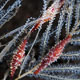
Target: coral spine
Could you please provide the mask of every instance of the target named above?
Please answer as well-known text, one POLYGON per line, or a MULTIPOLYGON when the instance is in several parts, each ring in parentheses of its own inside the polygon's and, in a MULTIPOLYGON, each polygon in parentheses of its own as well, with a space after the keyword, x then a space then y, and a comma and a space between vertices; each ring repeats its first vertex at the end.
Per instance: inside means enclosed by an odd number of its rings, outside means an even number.
POLYGON ((10 66, 11 66, 10 68, 11 70, 11 74, 10 72, 11 76, 12 77, 13 77, 15 72, 18 67, 18 65, 19 67, 22 62, 25 55, 25 48, 27 41, 26 39, 24 40, 23 41, 20 46, 19 46, 17 51, 13 56, 10 66))
POLYGON ((45 68, 50 64, 56 61, 61 55, 65 46, 67 45, 65 44, 69 44, 67 43, 71 40, 72 36, 69 34, 66 38, 57 44, 54 48, 52 47, 46 57, 44 58, 43 59, 40 65, 36 71, 35 70, 34 74, 37 74, 45 68))

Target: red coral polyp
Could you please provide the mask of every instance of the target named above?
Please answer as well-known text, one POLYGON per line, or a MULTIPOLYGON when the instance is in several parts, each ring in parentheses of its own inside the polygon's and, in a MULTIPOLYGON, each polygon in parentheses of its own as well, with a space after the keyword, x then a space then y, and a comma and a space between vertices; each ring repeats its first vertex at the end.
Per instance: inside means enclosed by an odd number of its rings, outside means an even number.
POLYGON ((25 55, 25 49, 27 41, 26 39, 24 40, 23 41, 19 47, 18 48, 17 52, 15 52, 15 55, 14 53, 10 66, 11 64, 10 70, 11 68, 11 74, 10 72, 11 76, 12 77, 13 77, 17 68, 19 67, 17 66, 20 66, 22 62, 25 55))

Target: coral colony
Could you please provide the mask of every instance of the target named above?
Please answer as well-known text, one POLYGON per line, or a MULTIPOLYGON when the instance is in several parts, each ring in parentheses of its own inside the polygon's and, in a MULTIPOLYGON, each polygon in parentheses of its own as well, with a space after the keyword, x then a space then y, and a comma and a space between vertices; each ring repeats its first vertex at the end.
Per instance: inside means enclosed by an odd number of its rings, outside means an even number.
MULTIPOLYGON (((33 80, 33 76, 34 77, 38 80, 38 78, 46 80, 80 80, 80 39, 80 0, 42 0, 43 5, 42 12, 40 15, 40 17, 36 18, 37 19, 31 17, 27 19, 27 20, 24 25, 13 30, 4 35, 0 36, 0 40, 3 40, 11 36, 13 37, 12 40, 8 41, 9 42, 5 45, 1 45, 0 43, 0 47, 4 46, 1 51, 0 54, 0 61, 3 62, 5 58, 10 57, 9 69, 4 73, 4 75, 3 80, 7 80, 7 78, 13 79, 16 80, 20 80, 18 79, 24 80, 24 76, 27 80, 27 77, 29 77, 33 80), (18 76, 16 77, 15 78, 15 73, 18 76), (32 36, 35 38, 33 39, 31 38, 32 36), (33 35, 33 34, 36 35, 34 36, 33 35), (37 46, 37 48, 34 47, 37 46), (10 55, 12 56, 9 56, 10 55)), ((25 0, 15 0, 6 10, 4 9, 5 7, 11 0, 7 0, 3 1, 1 0, 0 3, 1 3, 0 8, 0 29, 2 29, 4 25, 12 19, 20 9, 21 6, 22 8, 22 2, 25 0)))

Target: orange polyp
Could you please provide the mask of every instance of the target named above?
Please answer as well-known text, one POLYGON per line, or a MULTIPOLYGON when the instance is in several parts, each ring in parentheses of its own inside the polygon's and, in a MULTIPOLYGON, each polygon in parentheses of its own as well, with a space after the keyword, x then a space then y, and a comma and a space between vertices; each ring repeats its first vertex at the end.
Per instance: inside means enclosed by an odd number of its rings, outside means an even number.
POLYGON ((58 43, 54 48, 52 47, 48 54, 42 61, 39 67, 34 73, 35 74, 37 74, 45 68, 50 64, 56 61, 61 55, 65 46, 67 45, 65 44, 68 44, 72 37, 73 36, 69 34, 66 38, 58 43))
POLYGON ((48 19, 39 20, 36 25, 32 28, 31 32, 32 32, 37 29, 39 28, 41 22, 44 23, 50 20, 52 18, 46 18, 48 19))
POLYGON ((36 25, 32 28, 31 32, 32 32, 37 29, 38 29, 39 25, 40 27, 40 22, 42 21, 38 21, 36 25))
POLYGON ((44 20, 43 19, 44 23, 52 19, 50 18, 45 19, 44 20))

